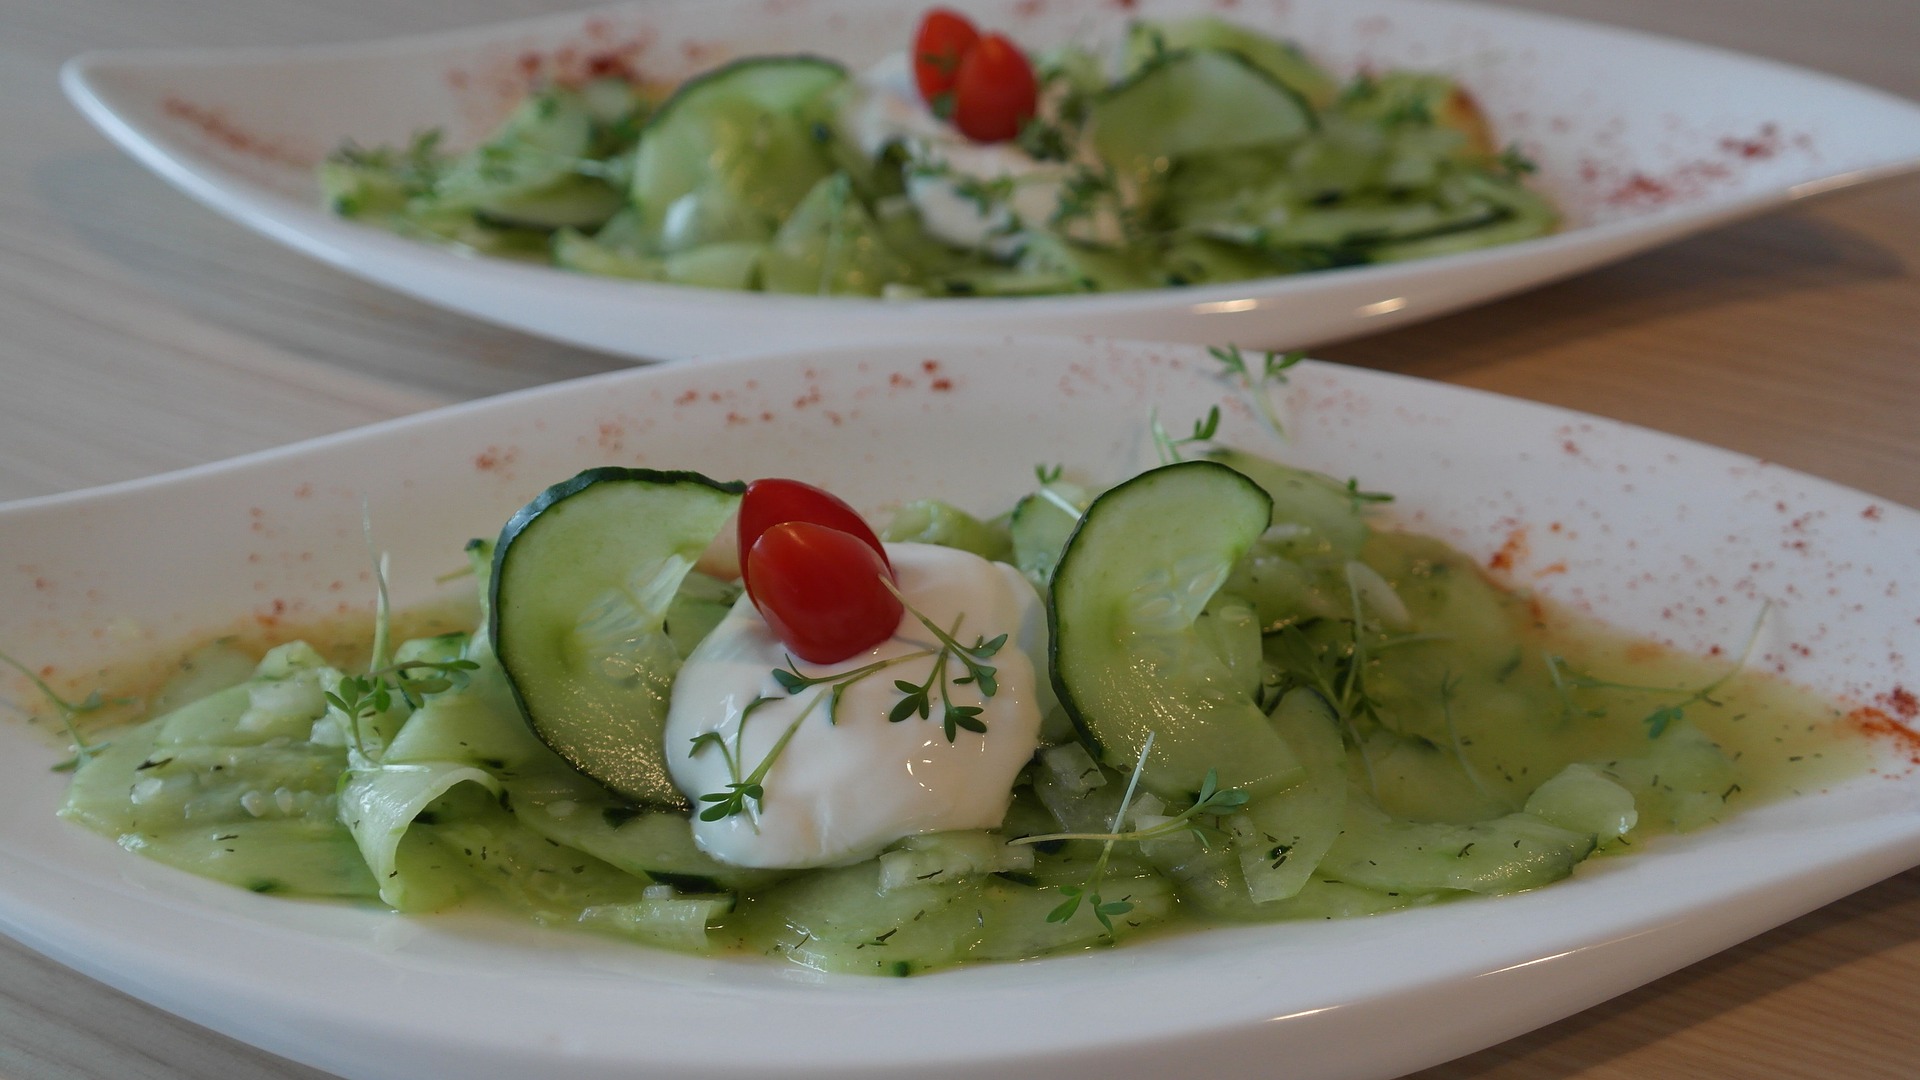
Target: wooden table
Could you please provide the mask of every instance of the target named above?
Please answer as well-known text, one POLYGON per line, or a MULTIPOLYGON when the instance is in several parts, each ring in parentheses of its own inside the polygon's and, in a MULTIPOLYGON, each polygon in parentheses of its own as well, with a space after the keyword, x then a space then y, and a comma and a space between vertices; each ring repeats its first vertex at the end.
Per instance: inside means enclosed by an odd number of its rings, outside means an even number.
MULTIPOLYGON (((518 16, 567 5, 550 0, 0 0, 0 425, 0 500, 56 492, 181 467, 447 403, 621 366, 613 359, 488 327, 393 296, 283 250, 193 204, 113 150, 59 98, 54 75, 61 59, 89 47, 287 44, 366 38, 518 16)), ((1587 410, 1762 456, 1912 506, 1920 501, 1920 177, 1913 176, 1728 228, 1574 280, 1434 323, 1320 350, 1327 358, 1412 373, 1587 410)), ((1906 873, 1590 1011, 1421 1075, 1436 1078, 1909 1077, 1920 1071, 1920 872, 1906 873)), ((0 1080, 258 1080, 322 1075, 179 1021, 0 940, 0 1080)), ((1779 57, 1920 99, 1920 10, 1912 0, 1508 0, 1779 57)))

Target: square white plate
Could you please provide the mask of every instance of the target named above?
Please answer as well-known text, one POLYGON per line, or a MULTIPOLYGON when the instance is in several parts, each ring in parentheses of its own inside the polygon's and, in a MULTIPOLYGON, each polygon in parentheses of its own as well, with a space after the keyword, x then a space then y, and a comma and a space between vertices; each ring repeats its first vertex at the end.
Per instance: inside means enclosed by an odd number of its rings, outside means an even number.
MULTIPOLYGON (((1391 375, 1308 363, 1277 396, 1292 437, 1279 445, 1202 350, 1066 340, 980 340, 796 351, 633 370, 457 407, 169 476, 0 507, 0 650, 64 674, 254 621, 275 625, 371 609, 362 499, 404 605, 465 587, 432 582, 539 489, 584 467, 609 463, 697 469, 722 478, 788 474, 828 485, 868 511, 927 494, 993 513, 1031 485, 1034 464, 1061 462, 1090 480, 1113 481, 1150 462, 1148 409, 1178 428, 1221 404, 1224 440, 1398 494, 1392 516, 1486 559, 1505 549, 1512 582, 1696 651, 1742 638, 1763 599, 1776 602, 1755 662, 1858 707, 1897 710, 1896 688, 1920 686, 1912 650, 1920 604, 1920 513, 1737 455, 1557 409, 1391 375)), ((1269 1074, 1274 1061, 1297 1079, 1393 1075, 1468 1052, 1586 1007, 1920 862, 1920 776, 1892 746, 1874 775, 1750 811, 1724 825, 1587 865, 1572 879, 1534 892, 1348 921, 1262 925, 1169 936, 1097 952, 894 980, 828 977, 753 959, 702 959, 472 915, 409 919, 361 907, 257 896, 150 863, 52 816, 64 788, 52 739, 13 719, 0 724, 0 932, 170 1011, 277 1053, 358 1079, 694 1076, 713 1078, 1049 1077, 1059 1079, 1269 1074)))
POLYGON ((670 359, 764 346, 862 342, 911 334, 1039 333, 1298 347, 1423 319, 1575 273, 1676 238, 1824 192, 1920 168, 1920 105, 1837 79, 1755 58, 1559 18, 1445 0, 1139 0, 967 0, 958 5, 1032 48, 1067 41, 1115 41, 1129 18, 1219 9, 1226 17, 1299 40, 1339 74, 1402 66, 1456 75, 1487 108, 1499 139, 1515 142, 1540 165, 1538 183, 1565 211, 1565 231, 1542 239, 1441 258, 1194 288, 1061 297, 895 301, 740 293, 605 279, 451 253, 335 218, 320 208, 312 167, 348 137, 366 146, 403 142, 417 131, 442 126, 454 147, 475 142, 535 80, 613 67, 674 82, 742 54, 817 52, 859 67, 906 47, 920 6, 867 0, 662 0, 426 36, 319 48, 85 54, 67 65, 62 80, 73 102, 130 154, 203 203, 318 259, 435 304, 522 330, 635 358, 670 359))

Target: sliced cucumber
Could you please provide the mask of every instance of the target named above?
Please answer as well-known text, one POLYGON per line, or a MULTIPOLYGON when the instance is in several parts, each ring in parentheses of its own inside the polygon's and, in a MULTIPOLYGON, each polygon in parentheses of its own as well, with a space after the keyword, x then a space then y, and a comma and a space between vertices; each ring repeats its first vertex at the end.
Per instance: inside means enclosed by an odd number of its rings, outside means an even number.
POLYGON ((907 503, 898 509, 881 533, 884 541, 932 544, 967 551, 992 561, 1006 562, 1012 558, 1012 543, 1005 528, 997 523, 984 522, 953 505, 937 499, 924 499, 907 503))
POLYGON ((763 257, 762 280, 766 291, 819 295, 880 295, 887 285, 914 282, 918 276, 913 266, 889 248, 879 226, 854 192, 852 182, 843 172, 826 175, 808 191, 777 230, 763 257))
POLYGON ((1313 690, 1295 689, 1284 696, 1275 711, 1274 722, 1306 762, 1307 780, 1289 790, 1252 803, 1228 822, 1251 900, 1264 904, 1298 895, 1340 832, 1348 789, 1346 754, 1334 709, 1313 690))
POLYGON ((1165 52, 1199 48, 1217 49, 1237 54, 1304 97, 1315 107, 1324 107, 1333 101, 1340 87, 1334 77, 1314 63, 1293 42, 1272 38, 1210 14, 1181 19, 1161 21, 1142 20, 1129 25, 1127 43, 1129 67, 1138 70, 1165 52))
POLYGON ((622 193, 598 178, 568 175, 544 189, 521 196, 495 198, 475 211, 481 222, 505 227, 560 228, 595 228, 606 222, 623 207, 626 198, 622 193))
POLYGON ((555 762, 551 767, 537 761, 514 771, 505 782, 513 813, 524 825, 555 843, 583 851, 625 871, 688 890, 701 892, 762 888, 784 876, 781 872, 737 868, 723 864, 696 848, 687 814, 644 810, 611 795, 587 779, 555 762))
POLYGON ((981 921, 981 878, 942 883, 924 883, 882 891, 880 862, 871 860, 850 866, 816 871, 755 895, 743 911, 745 922, 794 962, 823 971, 903 976, 956 962, 977 938, 981 921))
POLYGON ((1022 235, 1017 271, 1035 282, 1047 282, 1049 290, 1068 291, 1124 291, 1151 288, 1161 283, 1150 264, 1147 252, 1122 249, 1112 250, 1087 247, 1046 231, 1033 231, 1022 235))
POLYGON ((543 201, 552 201, 545 210, 574 220, 533 222, 537 224, 590 224, 606 218, 618 207, 617 193, 578 174, 577 167, 592 150, 595 123, 584 99, 576 92, 557 88, 527 99, 486 142, 455 159, 438 178, 429 197, 437 210, 472 210, 517 222, 523 219, 514 208, 525 208, 531 216, 539 216, 543 201), (593 202, 597 218, 568 207, 584 198, 593 202))
POLYGON ((662 738, 672 680, 681 660, 665 627, 667 612, 682 580, 736 506, 744 484, 720 483, 695 473, 616 468, 591 469, 544 492, 508 522, 497 545, 491 583, 490 636, 522 713, 535 734, 576 768, 625 797, 649 805, 682 808, 687 805, 667 774, 662 738))
POLYGON ((1011 512, 1008 526, 1013 552, 1013 562, 1038 588, 1045 589, 1064 546, 1091 499, 1091 495, 1077 485, 1056 481, 1044 485, 1040 491, 1022 498, 1011 512))
POLYGON ((814 114, 826 93, 846 79, 844 67, 815 57, 759 57, 740 60, 685 83, 652 117, 642 133, 634 161, 632 195, 643 234, 652 250, 662 254, 722 241, 765 242, 814 185, 834 170, 829 146, 819 137, 814 114))
POLYGON ((662 257, 650 256, 565 228, 554 234, 552 244, 553 261, 562 268, 596 275, 717 288, 748 289, 755 286, 764 248, 756 243, 722 242, 691 248, 662 257))
POLYGON ((1563 829, 1529 813, 1514 813, 1490 820, 1467 824, 1414 822, 1393 818, 1358 795, 1349 798, 1344 828, 1317 871, 1324 877, 1382 891, 1462 890, 1482 894, 1508 893, 1536 887, 1567 877, 1595 848, 1595 836, 1563 829))
POLYGON ((1090 505, 1065 547, 1050 584, 1048 609, 1054 685, 1072 720, 1111 766, 1129 769, 1142 753, 1149 732, 1156 736, 1142 779, 1148 788, 1174 800, 1190 798, 1214 769, 1220 785, 1258 796, 1287 787, 1303 775, 1301 763, 1195 624, 1209 600, 1268 524, 1273 502, 1259 485, 1225 465, 1191 460, 1148 471, 1104 493, 1090 505))
POLYGON ((1094 100, 1090 113, 1094 145, 1103 158, 1138 188, 1164 175, 1175 159, 1188 155, 1295 141, 1313 129, 1311 109, 1296 92, 1236 53, 1211 48, 1162 54, 1135 75, 1094 100))
POLYGON ((1363 512, 1367 497, 1355 482, 1352 488, 1327 475, 1291 467, 1240 451, 1224 447, 1209 456, 1258 483, 1273 500, 1272 525, 1284 527, 1281 535, 1268 537, 1268 542, 1279 553, 1294 559, 1319 558, 1346 560, 1357 558, 1371 531, 1363 512))

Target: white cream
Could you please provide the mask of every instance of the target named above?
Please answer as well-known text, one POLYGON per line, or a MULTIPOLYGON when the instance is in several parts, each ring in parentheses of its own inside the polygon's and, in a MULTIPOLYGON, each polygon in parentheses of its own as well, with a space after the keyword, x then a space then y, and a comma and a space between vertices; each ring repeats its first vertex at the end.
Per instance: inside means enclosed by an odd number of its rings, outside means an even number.
MULTIPOLYGON (((957 246, 1005 254, 1020 229, 1055 225, 1064 192, 1086 164, 1036 160, 1013 142, 976 143, 933 115, 919 95, 906 53, 896 53, 880 61, 860 77, 856 92, 849 95, 840 120, 866 156, 875 158, 891 143, 903 144, 911 162, 906 191, 929 234, 957 246), (1005 185, 1004 197, 981 198, 980 191, 1005 185)), ((1114 245, 1123 239, 1118 216, 1110 207, 1096 206, 1095 211, 1061 223, 1076 240, 1114 245)))
MULTIPOLYGON (((888 715, 902 696, 895 681, 924 682, 932 669, 932 655, 907 660, 875 672, 846 688, 829 723, 822 684, 789 696, 770 673, 788 664, 788 653, 745 596, 690 656, 675 681, 665 736, 671 775, 696 808, 693 829, 699 847, 723 861, 739 866, 796 868, 845 864, 869 857, 897 839, 923 832, 996 827, 1004 818, 1014 777, 1032 755, 1049 692, 1035 676, 1044 670, 1045 622, 1035 589, 1014 569, 967 553, 929 545, 891 544, 886 547, 906 601, 944 629, 961 620, 955 638, 964 645, 1005 633, 1009 639, 987 662, 996 669, 997 691, 985 699, 973 684, 950 684, 967 673, 956 659, 947 662, 952 703, 980 707, 985 735, 961 729, 950 743, 943 732, 937 686, 930 718, 889 722, 888 715), (762 782, 765 797, 742 814, 711 822, 699 820, 702 794, 725 792, 734 778, 718 746, 692 744, 703 733, 718 733, 732 753, 749 703, 769 697, 747 717, 738 773, 749 775, 791 726, 795 732, 762 782)), ((809 678, 851 671, 883 659, 939 647, 933 636, 909 611, 889 641, 837 664, 796 666, 809 678)))

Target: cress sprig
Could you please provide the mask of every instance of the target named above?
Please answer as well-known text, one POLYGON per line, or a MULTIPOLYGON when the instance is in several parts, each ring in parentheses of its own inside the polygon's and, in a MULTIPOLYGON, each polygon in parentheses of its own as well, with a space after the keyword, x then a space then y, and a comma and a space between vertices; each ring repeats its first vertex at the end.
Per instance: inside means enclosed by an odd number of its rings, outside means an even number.
POLYGON ((987 727, 979 717, 982 710, 980 706, 957 706, 952 703, 951 686, 975 684, 983 699, 991 699, 997 692, 997 668, 984 662, 995 655, 1006 642, 1008 635, 1003 633, 991 639, 979 635, 972 646, 963 646, 953 635, 958 632, 964 613, 956 617, 952 631, 944 631, 906 600, 892 582, 883 578, 883 584, 900 599, 905 609, 933 635, 940 645, 926 682, 921 684, 896 679, 895 686, 904 695, 887 716, 890 722, 901 722, 914 715, 926 720, 931 714, 931 693, 938 684, 942 706, 942 729, 949 742, 955 741, 958 727, 984 735, 987 727), (955 678, 947 678, 948 659, 958 660, 968 674, 955 678))
POLYGON ((1166 430, 1158 416, 1157 409, 1150 412, 1149 421, 1149 430, 1163 464, 1172 464, 1184 460, 1180 447, 1197 443, 1213 441, 1217 433, 1221 417, 1218 405, 1210 408, 1206 416, 1195 422, 1191 434, 1182 438, 1173 438, 1166 430))
POLYGON ((70 740, 73 755, 51 767, 57 772, 71 771, 85 764, 109 744, 105 742, 97 744, 91 743, 79 732, 75 717, 99 710, 109 703, 97 689, 79 702, 70 702, 58 693, 43 679, 24 664, 4 652, 0 652, 0 661, 20 672, 55 709, 70 740))
POLYGON ((941 705, 941 726, 950 744, 962 729, 984 735, 987 730, 982 706, 954 704, 952 686, 975 685, 983 699, 992 699, 998 691, 996 667, 986 663, 1008 640, 1004 633, 990 639, 977 635, 973 646, 962 645, 956 637, 965 615, 956 616, 952 630, 942 630, 902 596, 892 582, 883 577, 882 582, 901 600, 903 607, 933 635, 939 647, 922 649, 870 663, 849 671, 815 677, 801 673, 790 654, 785 665, 769 672, 789 698, 824 685, 748 775, 743 775, 745 723, 756 709, 779 698, 759 695, 743 709, 731 747, 718 731, 703 732, 692 739, 694 753, 712 746, 721 752, 730 778, 726 790, 699 795, 701 821, 718 821, 747 812, 749 799, 757 809, 764 801, 764 781, 802 722, 825 700, 829 724, 837 724, 839 704, 847 688, 880 671, 902 663, 933 656, 926 682, 894 681, 902 696, 888 713, 888 722, 899 723, 913 717, 930 718, 936 687, 941 705), (959 661, 966 674, 949 676, 950 661, 959 661))
POLYGON ((1305 352, 1264 352, 1257 370, 1237 345, 1209 346, 1209 354, 1222 364, 1224 374, 1237 380, 1259 410, 1276 435, 1285 436, 1284 427, 1266 390, 1268 385, 1285 385, 1288 381, 1287 372, 1305 359, 1305 352))
POLYGON ((390 664, 361 675, 344 675, 333 690, 324 692, 325 700, 347 717, 349 735, 362 756, 369 756, 362 735, 362 721, 386 712, 393 707, 396 696, 414 710, 423 707, 425 696, 467 686, 471 672, 478 669, 478 663, 464 659, 446 661, 413 660, 390 664))
POLYGON ((1049 912, 1045 921, 1062 924, 1072 918, 1084 902, 1110 936, 1114 931, 1112 917, 1130 912, 1134 906, 1129 899, 1105 900, 1099 888, 1117 843, 1149 841, 1187 830, 1203 843, 1209 842, 1206 831, 1194 820, 1202 815, 1215 816, 1230 813, 1244 806, 1250 796, 1240 789, 1220 789, 1216 769, 1209 769, 1191 807, 1148 828, 1123 831, 1121 826, 1130 807, 1157 733, 1149 731, 1107 833, 1054 833, 1010 839, 1009 844, 1033 844, 1070 840, 1101 841, 1101 852, 1084 884, 1057 887, 1065 900, 1049 912))
POLYGON ((1551 654, 1546 657, 1549 674, 1558 692, 1562 695, 1564 715, 1571 719, 1573 709, 1569 691, 1573 689, 1606 689, 1638 693, 1682 695, 1682 699, 1657 706, 1642 719, 1648 730, 1648 739, 1659 738, 1671 725, 1684 719, 1686 709, 1697 704, 1719 705, 1713 695, 1745 668, 1757 643, 1764 623, 1773 605, 1768 601, 1762 605, 1740 654, 1733 664, 1721 675, 1694 689, 1642 685, 1602 679, 1569 667, 1563 657, 1551 654))

